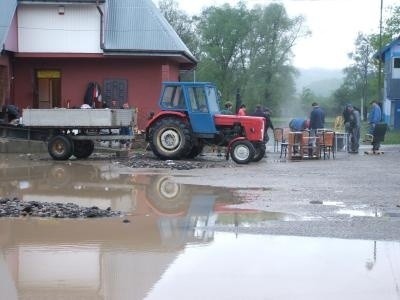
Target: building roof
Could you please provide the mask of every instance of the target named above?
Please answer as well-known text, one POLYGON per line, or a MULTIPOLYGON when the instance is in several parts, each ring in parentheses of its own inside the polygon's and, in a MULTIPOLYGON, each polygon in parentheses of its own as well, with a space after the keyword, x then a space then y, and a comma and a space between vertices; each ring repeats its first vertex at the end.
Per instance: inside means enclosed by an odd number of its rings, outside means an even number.
POLYGON ((161 13, 151 0, 106 0, 106 12, 104 46, 104 52, 123 52, 131 54, 152 54, 156 56, 161 55, 169 56, 172 55, 183 55, 188 61, 186 62, 196 63, 197 61, 193 55, 161 13))
POLYGON ((376 59, 379 59, 383 61, 385 60, 385 53, 394 46, 400 44, 400 35, 399 37, 395 39, 383 47, 376 53, 375 53, 373 57, 376 59))
POLYGON ((0 51, 3 50, 5 41, 7 37, 8 32, 17 6, 17 0, 0 0, 0 51))
POLYGON ((104 44, 103 50, 106 55, 123 55, 160 56, 175 57, 181 64, 195 65, 197 60, 162 14, 151 0, 41 0, 0 0, 0 46, 3 47, 14 14, 18 3, 45 4, 51 4, 90 3, 94 4, 101 3, 105 5, 104 14, 105 21, 104 32, 104 44))

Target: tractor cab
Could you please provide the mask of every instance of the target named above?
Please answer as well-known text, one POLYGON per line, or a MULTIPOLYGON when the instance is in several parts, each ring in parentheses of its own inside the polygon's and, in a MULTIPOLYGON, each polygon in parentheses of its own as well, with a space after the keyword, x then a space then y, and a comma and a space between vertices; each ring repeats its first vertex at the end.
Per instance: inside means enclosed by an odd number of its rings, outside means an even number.
POLYGON ((219 102, 217 89, 212 83, 202 82, 165 82, 164 85, 160 101, 161 110, 166 111, 180 111, 185 113, 188 115, 193 132, 197 134, 215 134, 217 131, 214 121, 214 114, 219 114, 219 102))

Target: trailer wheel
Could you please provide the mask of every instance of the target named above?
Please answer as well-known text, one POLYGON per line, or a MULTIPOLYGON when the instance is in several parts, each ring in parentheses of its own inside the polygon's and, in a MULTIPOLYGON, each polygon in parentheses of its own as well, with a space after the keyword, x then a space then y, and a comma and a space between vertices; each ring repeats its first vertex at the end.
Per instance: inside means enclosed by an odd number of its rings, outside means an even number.
POLYGON ((252 143, 247 140, 240 140, 233 143, 230 150, 230 154, 232 158, 236 163, 241 164, 246 164, 253 160, 253 159, 255 155, 255 149, 252 143))
POLYGON ((48 143, 48 151, 51 157, 55 160, 66 160, 70 158, 73 152, 73 144, 72 142, 67 136, 63 135, 58 135, 53 137, 52 137, 48 143))
POLYGON ((261 143, 253 145, 255 149, 255 154, 252 160, 253 162, 257 162, 261 160, 265 155, 266 151, 266 145, 264 143, 261 143))
POLYGON ((73 144, 74 146, 73 154, 76 158, 81 159, 87 158, 88 157, 93 153, 94 147, 94 142, 90 140, 74 140, 73 144))
POLYGON ((186 157, 189 153, 192 148, 190 130, 189 125, 181 120, 176 118, 166 118, 161 120, 156 123, 151 131, 150 130, 151 134, 149 139, 151 148, 154 154, 158 157, 162 159, 180 159, 186 157))

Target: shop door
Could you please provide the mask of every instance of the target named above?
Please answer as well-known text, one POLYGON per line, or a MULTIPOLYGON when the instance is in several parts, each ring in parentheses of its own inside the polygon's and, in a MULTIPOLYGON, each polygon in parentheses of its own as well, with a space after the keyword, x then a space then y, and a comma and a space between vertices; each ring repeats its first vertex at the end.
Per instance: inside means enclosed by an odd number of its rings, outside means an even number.
POLYGON ((34 108, 46 108, 61 107, 61 76, 60 71, 54 70, 38 70, 36 73, 36 82, 37 98, 34 102, 34 108))

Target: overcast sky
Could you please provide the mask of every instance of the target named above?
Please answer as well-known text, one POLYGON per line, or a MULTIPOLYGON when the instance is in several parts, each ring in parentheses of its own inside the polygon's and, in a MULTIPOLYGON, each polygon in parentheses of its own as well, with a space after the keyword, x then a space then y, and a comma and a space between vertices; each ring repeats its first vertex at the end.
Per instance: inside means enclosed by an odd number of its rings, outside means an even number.
MULTIPOLYGON (((245 0, 249 9, 255 4, 260 4, 267 5, 273 2, 282 2, 285 6, 289 16, 302 15, 306 18, 306 24, 312 32, 312 36, 306 39, 300 40, 294 50, 295 55, 294 62, 295 66, 301 68, 313 68, 342 69, 350 63, 346 55, 354 49, 354 42, 358 32, 368 33, 379 32, 379 28, 380 8, 381 0, 285 0, 279 1, 263 0, 245 0)), ((235 5, 239 0, 176 0, 179 4, 179 8, 189 14, 196 14, 200 12, 202 8, 213 5, 218 6, 227 3, 235 5)), ((385 18, 385 8, 390 5, 400 4, 399 0, 383 0, 384 9, 383 14, 385 18)), ((157 4, 159 0, 153 0, 157 4)))

